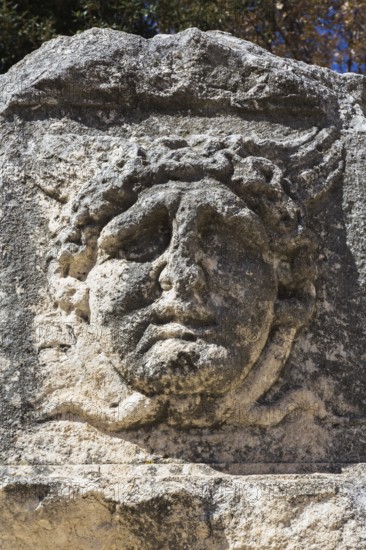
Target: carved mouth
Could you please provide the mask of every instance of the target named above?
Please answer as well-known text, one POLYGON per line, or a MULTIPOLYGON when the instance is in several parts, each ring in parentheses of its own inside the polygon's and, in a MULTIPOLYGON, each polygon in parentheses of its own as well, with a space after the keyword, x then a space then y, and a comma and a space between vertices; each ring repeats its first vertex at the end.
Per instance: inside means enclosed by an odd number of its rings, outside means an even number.
POLYGON ((137 349, 138 352, 143 353, 153 346, 158 341, 169 339, 176 339, 194 342, 199 338, 206 336, 212 331, 212 327, 202 327, 198 328, 192 327, 188 327, 179 323, 172 322, 162 325, 151 325, 149 326, 140 340, 137 349))

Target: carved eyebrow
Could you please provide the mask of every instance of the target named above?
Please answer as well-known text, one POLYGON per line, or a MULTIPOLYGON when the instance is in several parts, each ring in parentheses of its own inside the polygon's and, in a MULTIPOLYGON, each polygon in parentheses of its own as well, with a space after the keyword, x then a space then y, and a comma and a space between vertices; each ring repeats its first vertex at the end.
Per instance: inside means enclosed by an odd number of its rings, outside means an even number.
POLYGON ((251 242, 253 242, 262 247, 268 247, 269 243, 269 238, 262 222, 258 216, 253 212, 249 209, 240 211, 237 215, 230 217, 229 221, 230 225, 235 225, 239 228, 246 228, 246 235, 242 234, 241 235, 246 241, 249 232, 251 242))
POLYGON ((267 251, 269 247, 269 238, 261 220, 256 214, 246 207, 238 211, 225 211, 227 212, 212 210, 211 212, 199 229, 200 232, 204 232, 212 223, 218 222, 238 233, 241 240, 248 245, 258 247, 267 251))
POLYGON ((221 186, 217 188, 218 194, 213 196, 207 195, 207 201, 205 205, 202 205, 202 209, 198 216, 202 219, 206 217, 208 224, 213 218, 213 216, 218 216, 227 225, 236 226, 243 230, 242 238, 246 240, 246 235, 251 234, 251 241, 261 247, 268 248, 269 244, 269 237, 264 226, 262 219, 244 202, 242 198, 235 194, 235 192, 228 187, 225 187, 225 191, 221 186), (231 196, 228 201, 227 191, 231 196))

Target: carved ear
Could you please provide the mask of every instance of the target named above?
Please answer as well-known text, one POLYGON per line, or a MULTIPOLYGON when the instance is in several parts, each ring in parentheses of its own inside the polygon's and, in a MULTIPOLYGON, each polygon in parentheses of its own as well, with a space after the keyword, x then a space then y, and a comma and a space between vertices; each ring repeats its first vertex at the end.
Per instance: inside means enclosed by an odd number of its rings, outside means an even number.
POLYGON ((312 282, 308 281, 300 287, 293 290, 290 296, 279 297, 279 298, 275 304, 275 325, 280 326, 289 326, 298 329, 308 322, 314 310, 315 302, 315 288, 312 282))
POLYGON ((86 284, 72 277, 61 277, 57 274, 53 274, 50 278, 49 290, 52 297, 62 311, 66 313, 67 315, 74 314, 79 318, 83 320, 88 320, 90 315, 89 308, 89 290, 86 284))

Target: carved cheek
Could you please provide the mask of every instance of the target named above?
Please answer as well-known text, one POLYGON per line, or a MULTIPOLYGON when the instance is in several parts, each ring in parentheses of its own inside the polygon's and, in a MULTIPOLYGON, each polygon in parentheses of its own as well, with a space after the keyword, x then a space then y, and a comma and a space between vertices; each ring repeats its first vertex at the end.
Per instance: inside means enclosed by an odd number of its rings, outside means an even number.
POLYGON ((145 307, 151 303, 156 298, 155 294, 156 290, 150 274, 151 268, 150 264, 146 263, 142 264, 138 263, 112 259, 93 269, 88 276, 88 283, 90 290, 90 310, 91 322, 106 324, 111 320, 115 321, 131 312, 145 307))
POLYGON ((244 277, 242 283, 243 295, 247 298, 241 302, 241 312, 240 327, 244 330, 246 341, 254 343, 261 339, 264 334, 267 334, 272 323, 274 315, 274 305, 277 295, 277 285, 273 267, 266 265, 260 265, 256 270, 255 274, 250 277, 244 277))
POLYGON ((231 337, 253 342, 260 338, 263 331, 267 332, 269 326, 273 318, 273 308, 277 295, 277 285, 274 268, 258 259, 239 263, 235 266, 232 262, 229 266, 224 262, 209 260, 204 264, 207 271, 211 298, 221 324, 225 325, 225 320, 231 320, 226 324, 232 328, 231 337))

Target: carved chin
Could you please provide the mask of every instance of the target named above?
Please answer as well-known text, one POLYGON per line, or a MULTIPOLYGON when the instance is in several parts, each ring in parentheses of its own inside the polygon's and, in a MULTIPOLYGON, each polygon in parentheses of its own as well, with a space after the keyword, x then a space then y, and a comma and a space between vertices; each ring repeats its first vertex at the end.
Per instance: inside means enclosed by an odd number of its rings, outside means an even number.
POLYGON ((227 349, 222 346, 207 343, 203 341, 189 342, 176 338, 171 338, 155 342, 146 352, 134 352, 126 357, 121 372, 127 383, 134 389, 149 394, 175 394, 186 395, 200 393, 222 394, 228 392, 240 375, 247 360, 244 356, 240 357, 231 357, 227 349))

